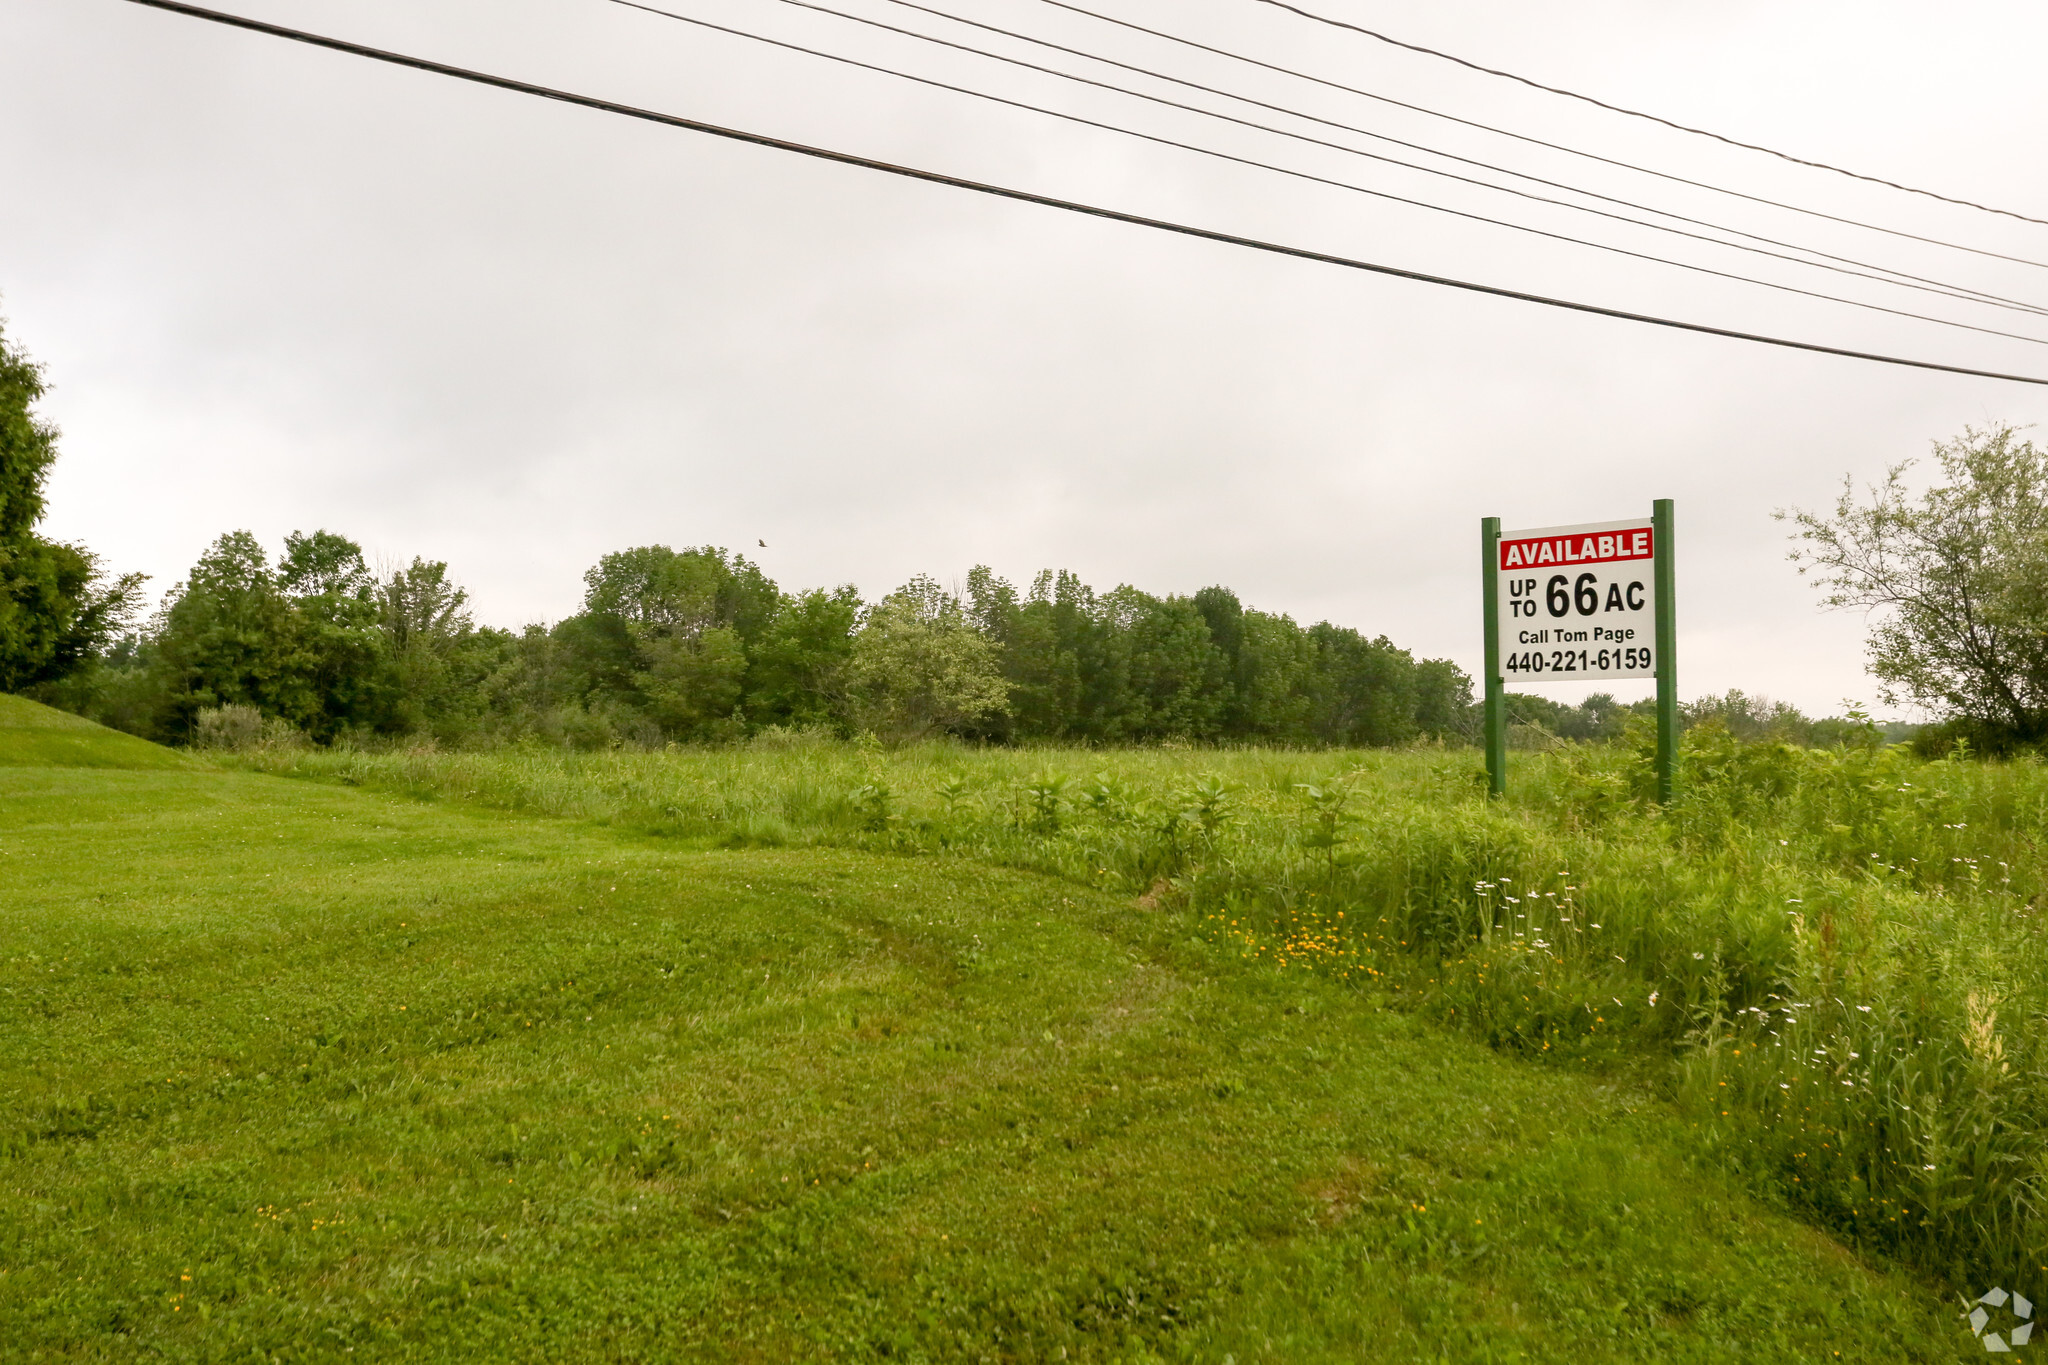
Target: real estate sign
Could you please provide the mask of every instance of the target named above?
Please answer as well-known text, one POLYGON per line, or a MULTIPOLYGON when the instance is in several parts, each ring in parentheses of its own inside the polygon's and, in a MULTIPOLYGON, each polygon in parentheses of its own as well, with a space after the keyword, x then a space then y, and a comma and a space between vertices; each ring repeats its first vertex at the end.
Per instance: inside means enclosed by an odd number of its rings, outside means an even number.
POLYGON ((1532 682, 1648 678, 1656 677, 1656 632, 1655 529, 1652 518, 1502 532, 1496 547, 1499 587, 1498 646, 1503 676, 1511 686, 1532 682))
POLYGON ((1655 678, 1657 686, 1657 785, 1660 802, 1671 800, 1677 761, 1674 511, 1672 501, 1660 498, 1647 518, 1502 532, 1498 517, 1481 521, 1484 665, 1484 736, 1490 789, 1498 795, 1506 791, 1509 684, 1655 678))

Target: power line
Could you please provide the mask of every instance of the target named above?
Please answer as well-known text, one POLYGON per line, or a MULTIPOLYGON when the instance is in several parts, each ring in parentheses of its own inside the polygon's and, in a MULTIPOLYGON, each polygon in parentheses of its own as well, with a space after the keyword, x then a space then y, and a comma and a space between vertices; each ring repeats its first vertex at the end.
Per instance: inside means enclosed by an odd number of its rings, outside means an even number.
MULTIPOLYGON (((914 0, 889 0, 889 3, 971 27, 998 34, 1038 46, 1080 57, 1124 70, 1237 101, 1345 131, 1354 133, 1377 140, 1462 164, 1493 172, 1510 176, 1533 183, 1617 205, 1633 209, 1720 232, 1726 233, 1769 245, 1806 253, 1843 264, 1881 272, 1885 275, 1894 276, 1920 284, 1934 287, 1934 292, 1957 291, 1950 296, 1971 295, 1983 300, 2023 311, 2043 312, 2043 307, 1952 282, 1928 278, 1874 263, 1826 252, 1813 247, 1791 243, 1749 232, 1723 224, 1715 223, 1613 196, 1518 171, 1511 168, 1497 165, 1445 151, 1442 149, 1398 138, 1382 133, 1329 119, 1294 108, 1257 99, 1253 97, 1188 80, 1159 71, 1152 68, 1105 57, 1097 53, 1057 43, 976 20, 918 3, 914 0)), ((1310 76, 1222 50, 1195 43, 1134 25, 1124 25, 1154 36, 1166 37, 1175 42, 1179 42, 1206 51, 1232 57, 1239 61, 1301 79, 1318 83, 1351 93, 1362 94, 1374 99, 1384 99, 1385 97, 1355 90, 1351 87, 1338 85, 1310 76)), ((873 24, 877 22, 826 8, 806 0, 781 0, 785 3, 815 9, 859 22, 873 24)), ((1111 23, 1122 25, 1124 21, 1101 15, 1066 4, 1058 4, 1058 7, 1111 23)), ((1457 119, 1449 115, 1436 114, 1436 116, 1490 131, 1498 131, 1479 124, 1469 124, 1467 120, 1457 119)), ((1435 111, 1421 110, 1419 106, 1404 105, 1399 101, 1386 101, 1403 107, 1434 114, 1435 111)), ((1663 231, 1677 231, 1660 224, 1637 224, 1663 231)), ((1343 148, 1358 155, 1369 156, 1374 154, 1353 148, 1343 148)), ((1487 187, 1510 193, 1516 192, 1507 187, 1488 185, 1487 187)), ((1737 243, 1727 242, 1721 242, 1717 244, 1748 250, 1737 243)), ((1831 267, 1819 266, 1818 262, 1800 260, 1801 264, 1814 265, 1824 269, 1831 267)), ((1554 145, 1532 139, 1523 139, 1546 147, 1554 145)), ((1421 169, 1433 174, 1443 174, 1431 168, 1411 167, 1415 169, 1421 169)), ((1544 202, 1554 203, 1559 202, 1538 196, 1530 196, 1544 202)), ((926 35, 912 34, 930 41, 942 41, 926 35)), ((996 56, 998 60, 1015 61, 1015 59, 984 53, 983 55, 996 56)), ((1318 139, 1303 139, 1327 146, 1332 144, 1322 142, 1318 139)), ((1590 212, 1598 212, 1593 210, 1584 210, 1583 206, 1573 204, 1568 206, 1590 212)), ((1066 73, 1053 73, 1064 75, 1069 79, 1083 79, 1066 73)), ((891 26, 881 25, 897 32, 909 32, 891 26)), ((1201 110, 1215 117, 1228 117, 1208 111, 1201 110)), ((1410 166, 1407 162, 1392 161, 1392 164, 1410 166)), ((1598 161, 1604 161, 1605 158, 1592 157, 1588 154, 1580 153, 1598 161)), ((1637 222, 1637 220, 1621 217, 1620 221, 1637 222)), ((1520 137, 1520 135, 1506 132, 1507 136, 1520 137)), ((1032 69, 1045 70, 1050 68, 1034 67, 1032 69)), ((1264 125, 1251 124, 1247 126, 1264 127, 1264 125)), ((1712 238, 1701 238, 1701 240, 1716 241, 1712 238)), ((1774 255, 1777 253, 1765 252, 1759 254, 1774 255)), ((1138 92, 1125 91, 1124 93, 1138 94, 1138 92)), ((1057 0, 1048 0, 1048 2, 1057 4, 1057 0)), ((1624 165, 1627 163, 1608 163, 1618 165, 1624 165)), ((1113 89, 1121 89, 1121 87, 1105 87, 1113 89)), ((1289 132, 1288 136, 1300 136, 1289 132)), ((1690 185, 1695 182, 1681 181, 1690 185)), ((980 51, 977 49, 963 49, 973 51, 980 51)), ((1150 96, 1140 96, 1144 98, 1155 98, 1150 96)), ((1377 158, 1391 161, 1391 158, 1377 158)), ((1888 279, 1887 283, 1897 283, 1888 279)), ((1649 174, 1662 174, 1654 171, 1649 174)), ((1467 182, 1482 184, 1486 182, 1467 182)), ((1689 236, 1695 234, 1680 234, 1689 236)))
POLYGON ((1338 19, 1316 14, 1281 0, 1257 0, 1316 22, 1354 32, 1393 46, 1446 60, 1475 71, 1507 79, 1546 92, 1587 103, 1605 110, 1653 122, 1678 131, 1705 137, 1733 147, 1758 152, 1798 165, 1821 170, 1949 203, 2045 226, 2048 220, 1941 194, 1800 157, 1669 120, 1656 115, 1611 104, 1588 95, 1544 84, 1514 73, 1487 67, 1453 54, 1409 42, 1338 19))
POLYGON ((415 70, 729 140, 961 190, 1308 261, 1592 315, 1814 353, 1933 371, 2048 387, 2048 378, 1997 372, 1752 333, 1461 280, 1069 200, 731 128, 403 54, 171 0, 127 0, 135 4, 415 70))
POLYGON ((1753 203, 1921 243, 2013 263, 2048 269, 2048 261, 2038 261, 1913 233, 1739 191, 1538 138, 1257 59, 1086 8, 1063 0, 1040 0, 1044 4, 1187 47, 1445 121, 1598 163, 1753 203))
POLYGON ((1570 193, 1823 258, 1817 261, 1756 247, 1481 180, 1189 104, 912 30, 808 0, 777 0, 782 3, 1078 83, 1441 178, 1761 256, 1908 289, 2038 315, 2048 315, 2048 307, 1774 239, 1502 167, 1064 45, 964 17, 908 0, 888 0, 903 8, 1195 90, 1570 193))
POLYGON ((1734 273, 1480 214, 1324 176, 1013 99, 660 8, 634 0, 612 0, 617 4, 690 25, 994 103, 1281 175, 1544 238, 1723 279, 1924 322, 2046 346, 2048 340, 1734 273))

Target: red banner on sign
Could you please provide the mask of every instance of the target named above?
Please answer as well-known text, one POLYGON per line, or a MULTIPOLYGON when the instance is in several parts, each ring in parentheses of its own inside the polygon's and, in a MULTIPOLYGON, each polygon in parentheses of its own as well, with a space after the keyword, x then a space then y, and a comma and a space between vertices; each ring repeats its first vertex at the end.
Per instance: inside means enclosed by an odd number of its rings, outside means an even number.
POLYGON ((1599 564, 1653 558, 1653 533, 1650 527, 1612 531, 1563 534, 1502 541, 1500 545, 1500 568, 1505 571, 1538 567, 1599 564))

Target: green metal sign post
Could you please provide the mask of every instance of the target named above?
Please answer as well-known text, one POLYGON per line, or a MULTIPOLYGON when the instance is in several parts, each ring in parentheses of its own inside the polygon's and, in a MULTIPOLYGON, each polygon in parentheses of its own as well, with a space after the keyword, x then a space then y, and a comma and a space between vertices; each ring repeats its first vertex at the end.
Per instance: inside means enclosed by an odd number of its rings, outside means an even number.
POLYGON ((1503 796, 1506 790, 1507 725, 1504 681, 1501 674, 1500 641, 1499 561, 1500 521, 1497 517, 1482 518, 1481 533, 1485 643, 1483 705, 1484 744, 1490 795, 1503 796))
POLYGON ((1489 792, 1501 796, 1506 790, 1508 726, 1505 699, 1507 682, 1562 682, 1655 678, 1657 693, 1656 787, 1659 803, 1669 803, 1675 787, 1678 747, 1673 501, 1659 499, 1650 518, 1504 532, 1498 517, 1481 519, 1484 650, 1484 741, 1489 792))
POLYGON ((1674 504, 1672 499, 1657 499, 1653 504, 1657 710, 1656 784, 1659 804, 1669 804, 1674 793, 1678 753, 1678 739, 1674 543, 1673 532, 1674 504))

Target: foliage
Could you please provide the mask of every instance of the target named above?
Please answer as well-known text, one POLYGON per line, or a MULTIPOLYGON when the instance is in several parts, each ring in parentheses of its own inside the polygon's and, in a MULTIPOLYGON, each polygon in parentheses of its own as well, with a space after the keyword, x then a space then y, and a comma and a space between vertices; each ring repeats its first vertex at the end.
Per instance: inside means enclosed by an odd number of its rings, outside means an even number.
POLYGON ((46 390, 41 369, 11 343, 0 324, 0 692, 53 684, 87 671, 130 622, 139 604, 143 576, 132 574, 109 579, 99 558, 82 546, 49 541, 34 531, 45 510, 44 484, 57 455, 57 430, 32 410, 46 390))
POLYGON ((998 667, 995 645, 971 628, 959 603, 929 578, 921 576, 875 606, 853 642, 848 670, 855 717, 862 726, 898 743, 939 733, 955 733, 1006 711, 1006 690, 998 667))
POLYGON ((239 753, 250 753, 262 750, 290 750, 306 748, 307 741, 303 733, 277 717, 266 718, 254 706, 232 705, 199 711, 195 722, 193 747, 204 750, 220 750, 239 753))
POLYGON ((1517 757, 1509 801, 1486 801, 1464 753, 998 750, 924 744, 889 754, 836 745, 659 755, 316 754, 262 761, 273 769, 740 844, 830 845, 991 861, 1146 898, 1250 962, 1387 991, 1391 998, 1519 1055, 1648 1071, 1685 1110, 1716 1157, 1843 1234, 1960 1283, 2048 1262, 2048 1171, 2035 1156, 2048 1145, 2048 1036, 2014 1023, 2048 1016, 2048 947, 2036 919, 2048 893, 2048 768, 1918 759, 1865 720, 1831 748, 1739 736, 1712 719, 1686 732, 1680 799, 1654 807, 1647 746, 1629 743, 1517 757))
POLYGON ((1190 598, 1156 597, 1126 585, 1099 595, 1071 573, 1041 572, 1026 594, 979 566, 967 578, 967 615, 981 633, 997 644, 1012 703, 1009 720, 984 727, 991 736, 1110 743, 1170 740, 1262 742, 1295 745, 1397 745, 1420 737, 1462 734, 1470 729, 1471 681, 1449 661, 1417 660, 1388 641, 1324 622, 1304 629, 1287 617, 1245 608, 1228 588, 1207 587, 1190 598))
MULTIPOLYGON (((0 988, 4 1282, 0 1319, 10 1357, 28 1360, 885 1360, 1637 1362, 1942 1361, 1965 1341, 1950 1304, 1912 1277, 1866 1264, 1689 1159, 1696 1140, 1640 1086, 1513 1062, 1381 1005, 1385 996, 1203 937, 1201 913, 982 864, 818 848, 748 850, 184 764, 176 773, 10 768, 0 812, 0 988)), ((1266 779, 1347 769, 1362 756, 1008 754, 919 745, 900 751, 810 743, 672 754, 269 755, 373 786, 401 773, 498 782, 554 771, 583 816, 684 796, 692 823, 732 802, 849 821, 835 837, 910 848, 950 774, 979 794, 1086 760, 1148 799, 1235 809, 1213 832, 1219 854, 1302 806, 1266 779), (900 791, 901 819, 859 826, 846 778, 872 770, 900 791)), ((1098 815, 1085 795, 1043 836, 987 811, 1009 848, 1065 849, 1076 822, 1092 843, 1098 815)), ((1428 782, 1434 758, 1369 759, 1373 785, 1428 782)), ((982 804, 954 801, 965 830, 982 804)))
POLYGON ((293 533, 276 565, 248 531, 221 536, 169 595, 146 632, 106 649, 104 668, 45 699, 151 738, 186 744, 201 711, 247 704, 324 742, 381 737, 459 747, 530 743, 586 749, 735 741, 773 729, 871 732, 894 744, 943 735, 998 742, 1258 742, 1301 746, 1398 744, 1470 731, 1470 680, 1448 661, 1419 660, 1388 642, 1325 622, 1303 629, 1287 617, 1244 608, 1222 587, 1185 597, 1156 597, 1126 585, 1099 595, 1070 573, 1041 573, 1027 596, 978 567, 962 603, 923 575, 869 606, 852 586, 786 593, 744 558, 715 547, 644 546, 606 555, 586 575, 582 610, 554 624, 513 632, 476 626, 446 563, 419 558, 381 580, 369 571, 357 544, 333 532, 293 533))
POLYGON ((469 615, 467 592, 451 581, 446 563, 415 558, 376 587, 375 596, 391 672, 389 728, 399 733, 455 739, 476 732, 486 712, 486 682, 512 648, 512 637, 501 631, 478 631, 469 615))
POLYGON ((841 723, 851 705, 849 666, 853 640, 863 611, 859 594, 851 585, 832 590, 814 589, 788 596, 749 649, 747 712, 751 724, 765 726, 830 728, 841 723))
POLYGON ((161 683, 162 707, 152 729, 164 737, 189 737, 202 710, 233 705, 250 706, 325 741, 349 728, 375 726, 391 703, 388 636, 381 628, 377 585, 355 543, 326 531, 288 537, 285 556, 274 570, 257 538, 243 530, 220 537, 199 560, 188 579, 172 589, 153 626, 147 667, 161 683))
POLYGON ((1976 430, 1933 448, 1945 480, 1914 498, 1905 482, 1912 462, 1893 466, 1860 504, 1847 480, 1831 516, 1798 510, 1787 514, 1797 528, 1794 559, 1824 589, 1826 606, 1883 612, 1869 639, 1870 670, 1885 686, 1885 700, 1907 700, 1990 731, 2006 743, 2038 743, 2048 738, 2048 454, 2007 426, 1976 430))
POLYGON ((1511 738, 1520 741, 1515 747, 1550 747, 1560 740, 1609 742, 1623 739, 1632 717, 1655 717, 1654 698, 1623 705, 1608 693, 1593 693, 1574 706, 1539 695, 1508 691, 1506 698, 1511 738))
POLYGON ((241 750, 253 748, 260 738, 264 728, 264 716, 254 707, 240 704, 207 709, 199 713, 195 724, 194 747, 205 749, 241 750))

